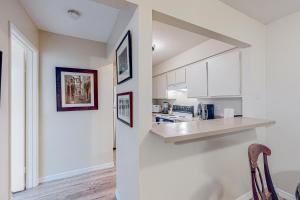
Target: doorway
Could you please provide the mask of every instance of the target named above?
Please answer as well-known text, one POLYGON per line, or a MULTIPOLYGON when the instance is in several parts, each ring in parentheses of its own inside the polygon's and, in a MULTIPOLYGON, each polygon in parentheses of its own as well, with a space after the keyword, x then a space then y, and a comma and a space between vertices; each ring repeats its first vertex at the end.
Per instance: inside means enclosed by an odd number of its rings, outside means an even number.
POLYGON ((38 185, 38 51, 24 35, 19 31, 15 25, 10 24, 11 54, 10 92, 10 162, 10 167, 11 191, 12 193, 24 191, 26 189, 34 187, 38 185))

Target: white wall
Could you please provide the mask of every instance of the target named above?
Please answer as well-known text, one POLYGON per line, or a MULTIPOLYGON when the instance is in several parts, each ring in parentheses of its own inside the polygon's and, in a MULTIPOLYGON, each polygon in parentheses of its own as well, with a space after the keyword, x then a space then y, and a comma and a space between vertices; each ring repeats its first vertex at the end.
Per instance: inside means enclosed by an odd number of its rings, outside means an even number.
POLYGON ((136 11, 128 25, 125 29, 115 45, 115 50, 127 31, 130 30, 132 38, 132 52, 133 56, 132 61, 133 73, 133 77, 131 80, 116 86, 116 93, 119 93, 133 91, 133 128, 131 128, 127 125, 123 123, 118 120, 116 121, 117 155, 117 190, 121 195, 121 199, 138 200, 138 193, 137 193, 139 185, 138 181, 138 157, 139 153, 138 144, 138 129, 140 121, 138 114, 138 109, 137 105, 139 104, 138 95, 138 72, 139 68, 137 55, 139 51, 138 45, 139 40, 138 19, 138 11, 136 11))
POLYGON ((113 70, 112 65, 101 68, 106 62, 106 47, 103 43, 80 39, 40 31, 40 82, 41 86, 40 111, 40 173, 41 178, 48 178, 54 175, 74 170, 96 166, 113 162, 113 70), (99 110, 91 111, 56 112, 56 85, 55 66, 66 67, 77 67, 84 68, 99 69, 99 110))
POLYGON ((153 74, 154 76, 183 66, 202 60, 210 57, 214 55, 219 54, 226 51, 234 48, 234 46, 225 43, 212 39, 210 39, 200 44, 169 59, 160 64, 153 67, 153 74))
POLYGON ((300 12, 298 12, 272 23, 267 26, 267 98, 267 117, 277 121, 276 125, 268 129, 268 134, 267 141, 272 150, 271 163, 274 175, 275 183, 282 189, 292 194, 294 194, 296 186, 300 181, 300 161, 298 157, 300 136, 299 131, 299 117, 300 109, 299 105, 300 99, 300 94, 297 87, 300 85, 300 60, 299 56, 300 48, 300 12))
POLYGON ((149 133, 151 126, 151 84, 152 79, 150 75, 152 54, 151 50, 151 33, 152 9, 156 10, 188 22, 245 42, 251 44, 250 48, 243 50, 243 87, 245 103, 243 107, 246 116, 265 117, 265 77, 266 63, 265 56, 266 52, 265 39, 266 33, 265 26, 229 7, 217 0, 192 0, 188 2, 179 0, 167 0, 163 1, 157 0, 150 1, 130 0, 138 4, 140 32, 139 58, 139 112, 140 122, 138 135, 140 148, 139 175, 140 187, 138 191, 140 200, 178 200, 187 199, 191 200, 206 199, 230 200, 234 199, 250 190, 249 168, 247 154, 247 148, 249 144, 257 141, 257 135, 264 134, 264 129, 220 138, 212 140, 180 145, 165 144, 161 139, 149 133))
POLYGON ((124 29, 126 29, 127 26, 133 15, 135 10, 135 6, 131 5, 126 5, 126 8, 121 9, 119 12, 118 17, 115 24, 108 41, 107 44, 107 52, 109 53, 115 51, 115 45, 118 41, 118 39, 122 36, 124 29))
POLYGON ((9 21, 15 24, 26 37, 36 46, 38 46, 38 31, 25 11, 21 6, 18 0, 0 0, 0 50, 2 50, 4 54, 3 57, 3 63, 2 86, 2 90, 0 108, 0 178, 0 199, 7 200, 10 192, 9 185, 9 132, 9 72, 10 68, 9 63, 10 55, 9 48, 10 44, 9 33, 9 21))

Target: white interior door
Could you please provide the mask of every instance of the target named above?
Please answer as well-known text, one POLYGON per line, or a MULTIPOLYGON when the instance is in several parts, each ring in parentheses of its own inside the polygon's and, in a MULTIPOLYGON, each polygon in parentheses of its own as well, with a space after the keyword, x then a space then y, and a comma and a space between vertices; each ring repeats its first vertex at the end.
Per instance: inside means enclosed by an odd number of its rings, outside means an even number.
POLYGON ((17 192, 25 190, 25 160, 26 155, 25 144, 26 137, 25 136, 26 130, 26 122, 25 115, 26 103, 25 101, 26 97, 25 93, 26 88, 25 71, 26 68, 25 59, 26 48, 16 39, 12 37, 11 50, 11 188, 12 192, 17 192))

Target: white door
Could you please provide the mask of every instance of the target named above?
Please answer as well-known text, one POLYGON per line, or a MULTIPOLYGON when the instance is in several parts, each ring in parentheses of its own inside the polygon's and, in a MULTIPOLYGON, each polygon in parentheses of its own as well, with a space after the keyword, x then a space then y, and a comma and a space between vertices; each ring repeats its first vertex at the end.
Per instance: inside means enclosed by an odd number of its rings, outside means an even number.
POLYGON ((188 88, 187 94, 189 98, 202 97, 207 97, 208 93, 207 92, 207 67, 206 62, 198 62, 187 66, 186 71, 186 76, 187 90, 188 88))
POLYGON ((25 112, 26 103, 25 100, 26 96, 25 95, 26 86, 25 73, 26 66, 25 65, 25 47, 20 42, 13 38, 12 37, 11 56, 11 188, 12 192, 17 192, 25 190, 25 154, 26 156, 25 143, 26 138, 25 136, 26 130, 25 123, 26 125, 25 112))
POLYGON ((241 95, 241 75, 240 52, 232 52, 222 55, 218 56, 209 60, 208 61, 208 96, 237 96, 241 95))

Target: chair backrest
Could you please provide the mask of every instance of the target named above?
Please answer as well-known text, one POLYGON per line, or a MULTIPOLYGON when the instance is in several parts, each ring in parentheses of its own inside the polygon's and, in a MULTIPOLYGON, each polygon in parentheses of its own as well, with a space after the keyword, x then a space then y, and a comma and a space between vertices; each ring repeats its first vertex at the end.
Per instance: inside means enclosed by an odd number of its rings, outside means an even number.
POLYGON ((248 150, 248 154, 251 172, 252 187, 253 197, 254 200, 277 200, 279 199, 274 188, 271 177, 268 165, 267 156, 271 156, 271 150, 267 147, 263 145, 259 144, 253 144, 249 146, 248 150), (260 154, 263 154, 264 168, 264 178, 266 179, 263 179, 262 171, 260 169, 258 165, 258 161, 260 154), (267 184, 267 188, 265 188, 265 183, 267 184), (259 181, 258 183, 258 179, 259 177, 259 181))
POLYGON ((297 187, 295 195, 297 200, 300 200, 300 182, 297 187))

